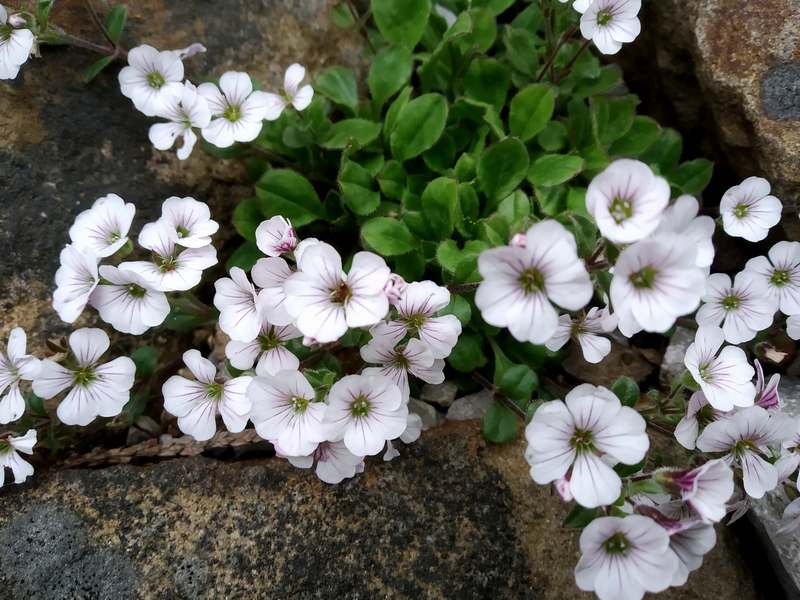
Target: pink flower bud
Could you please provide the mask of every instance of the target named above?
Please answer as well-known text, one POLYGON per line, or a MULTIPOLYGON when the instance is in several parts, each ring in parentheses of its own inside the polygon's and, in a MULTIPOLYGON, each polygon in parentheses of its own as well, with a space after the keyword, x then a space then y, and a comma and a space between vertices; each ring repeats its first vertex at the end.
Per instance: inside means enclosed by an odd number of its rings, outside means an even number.
POLYGON ((561 498, 565 502, 571 502, 574 498, 571 491, 569 480, 565 477, 563 477, 554 482, 555 488, 561 498))
POLYGON ((8 16, 8 24, 15 28, 26 27, 27 25, 27 21, 21 13, 16 13, 8 16))
POLYGON ((399 301, 405 291, 407 284, 405 280, 400 276, 393 273, 390 276, 383 290, 390 303, 394 304, 399 301))
POLYGON ((524 248, 526 247, 527 241, 526 235, 522 233, 516 233, 511 239, 509 245, 513 247, 524 248))

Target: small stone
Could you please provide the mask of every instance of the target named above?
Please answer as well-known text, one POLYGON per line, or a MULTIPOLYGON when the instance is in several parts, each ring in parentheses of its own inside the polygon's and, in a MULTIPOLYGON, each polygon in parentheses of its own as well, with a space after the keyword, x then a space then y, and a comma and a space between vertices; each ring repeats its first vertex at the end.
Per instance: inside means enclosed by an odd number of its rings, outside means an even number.
POLYGON ((420 399, 426 402, 438 405, 447 408, 452 404, 456 396, 458 389, 456 385, 446 381, 440 384, 425 384, 422 388, 420 394, 420 399))
POLYGON ((444 421, 444 416, 437 411, 436 408, 429 404, 413 398, 410 398, 409 403, 409 411, 420 416, 422 420, 422 429, 425 430, 438 426, 444 421))
POLYGON ((686 351, 690 345, 694 342, 695 331, 691 329, 683 327, 677 327, 664 354, 661 366, 661 372, 660 377, 662 385, 669 386, 676 377, 680 377, 685 370, 684 359, 686 351))
POLYGON ((484 416, 487 411, 492 400, 492 394, 487 390, 481 390, 481 391, 458 399, 454 401, 448 410, 446 420, 457 421, 480 419, 484 416))

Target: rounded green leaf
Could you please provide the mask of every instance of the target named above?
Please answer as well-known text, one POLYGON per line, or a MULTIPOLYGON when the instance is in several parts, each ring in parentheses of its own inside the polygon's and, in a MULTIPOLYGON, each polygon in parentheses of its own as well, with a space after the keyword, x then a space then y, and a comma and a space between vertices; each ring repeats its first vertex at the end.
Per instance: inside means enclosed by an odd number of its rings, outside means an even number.
POLYGON ((464 90, 467 97, 490 104, 499 109, 503 108, 510 83, 511 76, 509 70, 498 61, 490 58, 478 58, 471 62, 464 78, 464 90))
POLYGON ((325 217, 325 210, 314 188, 306 178, 292 170, 284 169, 273 169, 264 174, 258 182, 256 188, 256 193, 261 211, 266 217, 281 215, 290 220, 297 227, 304 225, 325 217))
POLYGON ((371 4, 373 17, 381 33, 388 42, 405 47, 410 50, 414 48, 421 38, 430 15, 431 9, 430 0, 372 0, 371 4))
POLYGON ((347 107, 354 112, 358 104, 357 85, 355 76, 352 70, 342 67, 333 67, 328 69, 318 76, 315 81, 314 86, 315 91, 327 97, 336 104, 347 107))
POLYGON ((430 230, 439 239, 446 239, 452 235, 455 225, 458 208, 458 187, 455 180, 443 177, 434 180, 427 185, 421 197, 423 215, 427 219, 430 230))
POLYGON ((640 390, 636 381, 626 376, 621 376, 615 380, 611 387, 611 391, 618 397, 623 405, 632 407, 635 406, 639 399, 640 395, 640 390))
POLYGON ((476 334, 468 331, 461 334, 447 361, 455 370, 465 373, 469 373, 485 365, 488 360, 482 349, 483 343, 483 338, 476 334))
POLYGON ((358 118, 352 118, 339 121, 333 124, 328 130, 324 138, 320 143, 320 146, 327 149, 343 149, 348 146, 357 147, 362 147, 367 145, 376 139, 380 134, 382 124, 358 118))
POLYGON ((481 156, 478 165, 477 174, 480 187, 490 200, 501 200, 510 194, 520 183, 524 179, 529 167, 529 159, 527 150, 522 142, 516 138, 507 138, 488 148, 481 156))
POLYGON ((263 215, 258 205, 258 200, 253 197, 240 201, 234 210, 232 221, 237 232, 246 239, 255 242, 255 232, 258 226, 264 219, 263 215))
POLYGON ((382 106, 388 99, 402 88, 410 78, 413 65, 412 55, 408 49, 400 46, 390 46, 379 51, 374 58, 370 67, 367 82, 370 92, 377 106, 382 106))
POLYGON ((611 146, 609 150, 609 154, 620 156, 637 157, 643 153, 659 139, 661 131, 661 127, 654 119, 644 116, 636 116, 631 127, 623 137, 615 141, 611 146))
POLYGON ((571 179, 581 172, 584 166, 584 161, 581 157, 572 155, 551 154, 547 154, 540 157, 534 161, 528 173, 528 179, 533 185, 547 187, 558 185, 571 179))
POLYGON ((402 222, 396 219, 385 217, 378 217, 366 222, 361 229, 362 238, 368 246, 384 256, 394 256, 404 254, 418 248, 417 239, 413 236, 406 225, 402 222))
POLYGON ((555 91, 551 85, 535 83, 528 86, 515 95, 510 104, 509 125, 511 133, 524 141, 528 141, 544 130, 553 115, 555 103, 555 91))
POLYGON ((417 156, 435 145, 442 134, 447 120, 448 108, 445 98, 439 94, 432 93, 423 95, 405 104, 399 112, 390 137, 390 145, 393 156, 401 162, 417 156))
POLYGON ((488 411, 484 416, 482 422, 482 431, 485 438, 489 441, 496 443, 507 443, 512 441, 516 438, 519 425, 519 420, 515 413, 509 408, 495 399, 490 405, 488 411))

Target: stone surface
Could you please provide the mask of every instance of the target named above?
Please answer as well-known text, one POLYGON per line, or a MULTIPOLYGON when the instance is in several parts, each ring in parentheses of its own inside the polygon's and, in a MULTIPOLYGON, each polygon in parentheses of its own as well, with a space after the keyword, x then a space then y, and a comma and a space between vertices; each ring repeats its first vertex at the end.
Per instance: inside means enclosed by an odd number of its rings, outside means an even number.
MULTIPOLYGON (((339 486, 330 486, 276 458, 223 463, 205 458, 181 459, 144 466, 38 473, 27 485, 3 487, 0 508, 0 582, 6 598, 116 598, 418 598, 578 600, 591 598, 574 587, 572 571, 579 555, 577 531, 559 527, 567 509, 547 487, 536 486, 529 478, 521 442, 503 446, 488 446, 482 441, 477 423, 451 423, 424 434, 418 443, 400 449, 401 457, 387 464, 371 459, 364 474, 339 486)), ((659 595, 662 600, 756 600, 749 569, 737 553, 728 530, 720 528, 720 543, 706 558, 704 566, 690 577, 689 586, 659 595)))
POLYGON ((695 330, 679 326, 676 329, 664 353, 661 366, 660 377, 661 382, 665 387, 669 387, 675 378, 681 376, 685 370, 684 359, 686 351, 693 342, 695 335, 695 330))
POLYGON ((452 403, 447 412, 446 419, 452 421, 461 421, 482 418, 488 409, 492 401, 492 394, 486 390, 481 391, 459 398, 452 403))
POLYGON ((610 353, 599 363, 594 364, 586 361, 578 344, 570 343, 566 350, 566 355, 562 364, 565 371, 581 381, 604 386, 611 386, 616 379, 621 376, 628 376, 638 382, 644 381, 654 370, 654 365, 650 363, 640 349, 627 344, 625 339, 625 345, 613 340, 610 353))
POLYGON ((443 422, 445 418, 444 414, 438 412, 435 407, 428 403, 410 397, 409 402, 409 411, 420 416, 422 420, 423 430, 426 430, 437 426, 443 422))
POLYGON ((420 399, 426 402, 438 405, 445 408, 449 407, 453 403, 458 391, 458 387, 452 383, 447 381, 440 384, 426 384, 422 386, 420 394, 420 399))

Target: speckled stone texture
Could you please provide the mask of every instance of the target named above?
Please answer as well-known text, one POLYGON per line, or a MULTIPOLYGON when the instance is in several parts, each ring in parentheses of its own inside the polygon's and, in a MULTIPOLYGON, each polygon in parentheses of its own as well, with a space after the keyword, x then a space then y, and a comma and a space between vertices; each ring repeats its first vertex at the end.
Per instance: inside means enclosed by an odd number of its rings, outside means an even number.
MULTIPOLYGON (((401 450, 401 457, 388 464, 373 459, 364 474, 339 486, 329 486, 277 459, 220 462, 205 458, 171 460, 148 466, 38 473, 29 485, 3 487, 0 505, 0 585, 7 598, 162 598, 481 598, 565 600, 591 597, 576 590, 571 573, 579 555, 576 532, 559 527, 566 508, 547 488, 536 486, 528 477, 522 442, 500 447, 483 444, 477 422, 459 422, 426 432, 420 442, 401 450)), ((755 600, 749 568, 744 564, 726 530, 720 529, 720 543, 686 587, 658 596, 666 600, 755 600)))

